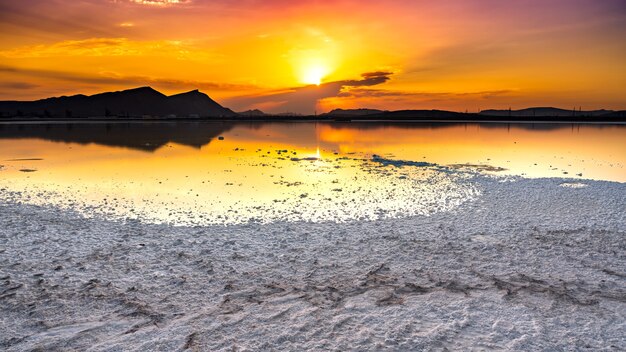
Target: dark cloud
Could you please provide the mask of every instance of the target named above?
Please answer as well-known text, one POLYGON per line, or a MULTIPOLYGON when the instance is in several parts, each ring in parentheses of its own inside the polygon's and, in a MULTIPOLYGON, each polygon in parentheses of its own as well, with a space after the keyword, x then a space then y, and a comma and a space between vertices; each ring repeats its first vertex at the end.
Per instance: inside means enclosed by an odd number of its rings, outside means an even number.
POLYGON ((0 89, 19 90, 25 90, 32 89, 40 87, 39 85, 26 82, 0 82, 0 89))
POLYGON ((407 92, 362 88, 358 88, 342 92, 338 95, 339 97, 364 98, 389 98, 418 99, 422 101, 426 100, 431 101, 446 100, 460 98, 477 98, 488 99, 492 97, 510 94, 515 92, 512 90, 496 90, 490 91, 468 92, 456 93, 458 92, 407 92))
POLYGON ((392 72, 382 71, 377 71, 373 72, 363 73, 362 76, 363 78, 368 79, 376 78, 385 77, 389 78, 393 73, 392 72))
POLYGON ((259 108, 265 106, 274 106, 267 112, 278 113, 287 112, 308 114, 312 114, 316 109, 318 101, 325 98, 340 96, 344 89, 353 89, 359 87, 363 87, 379 85, 387 82, 392 74, 391 72, 377 71, 379 72, 370 72, 362 74, 362 80, 346 80, 324 83, 319 86, 313 85, 293 88, 285 90, 270 92, 264 95, 260 95, 238 97, 225 100, 226 105, 237 110, 246 110, 252 108, 259 108))
POLYGON ((388 81, 393 73, 381 71, 376 72, 362 73, 363 80, 351 80, 336 82, 342 84, 342 86, 356 87, 365 86, 372 86, 382 84, 388 81))

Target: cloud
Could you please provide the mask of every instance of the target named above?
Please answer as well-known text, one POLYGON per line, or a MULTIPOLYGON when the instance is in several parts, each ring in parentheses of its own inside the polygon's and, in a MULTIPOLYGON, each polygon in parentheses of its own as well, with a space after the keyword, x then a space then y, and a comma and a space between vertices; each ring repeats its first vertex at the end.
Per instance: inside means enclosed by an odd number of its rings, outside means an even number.
POLYGON ((387 82, 391 78, 392 72, 377 71, 377 72, 362 73, 362 79, 358 80, 346 80, 324 83, 319 86, 313 85, 268 92, 262 95, 251 95, 232 98, 224 100, 226 105, 238 111, 256 108, 269 108, 268 112, 275 113, 290 112, 294 113, 313 114, 315 111, 318 103, 321 99, 338 96, 346 89, 353 89, 357 87, 365 87, 379 85, 387 82))
POLYGON ((111 1, 114 2, 127 2, 135 4, 143 5, 154 6, 164 7, 174 5, 179 5, 191 3, 191 1, 189 0, 128 0, 124 1, 116 0, 111 1))
POLYGON ((395 110, 424 108, 429 109, 445 106, 457 109, 464 110, 468 107, 475 109, 480 105, 489 103, 502 98, 508 99, 514 97, 519 91, 510 89, 458 92, 397 91, 377 87, 389 81, 394 73, 385 71, 363 73, 360 80, 345 80, 325 83, 319 86, 314 85, 267 92, 261 95, 253 95, 231 98, 224 101, 225 105, 237 111, 257 108, 270 113, 283 113, 287 112, 307 114, 312 114, 316 111, 323 112, 338 108, 374 108, 395 110))
POLYGON ((85 40, 68 40, 47 45, 43 45, 24 46, 8 50, 0 51, 0 57, 11 58, 27 58, 48 57, 73 55, 90 56, 102 56, 107 55, 111 56, 126 55, 133 53, 128 46, 128 40, 124 38, 93 38, 85 40))
POLYGON ((375 71, 377 72, 372 72, 364 73, 361 75, 363 79, 361 80, 349 80, 336 82, 334 83, 339 83, 343 86, 354 87, 366 86, 370 86, 382 84, 388 81, 393 73, 391 72, 379 71, 375 71))
POLYGON ((336 96, 324 98, 319 101, 320 110, 328 111, 338 108, 374 108, 386 110, 425 109, 444 108, 461 111, 469 109, 474 112, 487 105, 505 101, 509 101, 519 95, 519 91, 510 89, 467 92, 435 92, 413 91, 400 91, 362 87, 344 90, 336 96))
MULTIPOLYGON (((186 80, 141 76, 128 76, 110 72, 104 72, 98 75, 62 71, 31 69, 24 69, 8 66, 4 66, 0 65, 0 74, 7 75, 30 78, 45 79, 69 83, 77 83, 96 86, 95 88, 101 91, 103 87, 126 88, 130 88, 149 85, 164 89, 178 90, 187 89, 201 89, 209 92, 214 91, 222 92, 225 91, 238 92, 243 91, 258 90, 258 87, 251 85, 222 83, 203 81, 186 80)), ((24 90, 28 83, 21 83, 24 90)))
POLYGON ((433 101, 446 100, 458 98, 469 98, 488 99, 497 96, 506 95, 515 92, 514 90, 496 90, 488 91, 466 92, 418 92, 398 91, 362 88, 352 89, 341 92, 337 97, 348 98, 400 98, 404 99, 408 98, 415 99, 433 101))
POLYGON ((104 2, 80 1, 66 2, 59 0, 30 0, 26 1, 0 1, 0 32, 14 37, 26 39, 31 43, 33 38, 48 41, 55 39, 71 37, 83 37, 87 36, 96 37, 108 37, 115 36, 110 24, 115 21, 118 14, 103 6, 111 4, 104 2))
POLYGON ((0 82, 0 89, 19 90, 25 90, 32 89, 40 87, 39 85, 26 82, 0 82))
POLYGON ((194 48, 184 41, 163 40, 153 41, 134 41, 127 38, 90 38, 82 40, 67 40, 50 44, 23 46, 12 49, 0 51, 0 57, 15 59, 28 58, 82 56, 89 56, 93 57, 104 56, 133 56, 144 55, 167 56, 173 55, 179 57, 201 58, 207 59, 207 53, 194 48))
POLYGON ((45 79, 68 82, 92 84, 105 85, 111 84, 116 82, 119 80, 109 77, 104 77, 88 75, 78 73, 36 69, 24 69, 8 66, 0 66, 0 72, 4 75, 10 75, 24 77, 28 77, 40 80, 45 79))

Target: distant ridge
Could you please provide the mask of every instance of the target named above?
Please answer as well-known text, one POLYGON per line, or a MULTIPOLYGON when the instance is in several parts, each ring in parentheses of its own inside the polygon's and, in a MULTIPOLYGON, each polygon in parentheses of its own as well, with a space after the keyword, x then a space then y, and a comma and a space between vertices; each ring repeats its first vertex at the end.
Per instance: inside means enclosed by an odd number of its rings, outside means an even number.
POLYGON ((443 122, 448 121, 457 122, 461 121, 470 122, 617 122, 621 123, 626 122, 626 113, 622 111, 615 112, 608 110, 582 111, 570 111, 562 109, 550 108, 531 108, 516 111, 502 110, 487 110, 480 113, 466 113, 441 110, 410 110, 388 111, 379 113, 363 114, 359 115, 357 110, 351 115, 326 115, 325 117, 338 121, 429 121, 427 122, 439 121, 443 122))
POLYGON ((475 115, 473 114, 467 114, 461 113, 442 110, 400 110, 396 111, 385 112, 380 114, 368 115, 374 117, 384 117, 393 119, 396 118, 419 118, 442 119, 451 119, 461 117, 465 117, 475 115))
POLYGON ((591 116, 601 116, 613 113, 615 111, 609 110, 594 110, 588 111, 574 110, 576 109, 569 110, 551 107, 534 107, 518 110, 485 110, 480 112, 481 115, 507 117, 507 116, 516 117, 568 117, 591 116))
POLYGON ((249 110, 241 112, 237 112, 237 114, 241 116, 252 117, 256 117, 267 116, 267 114, 262 111, 258 109, 252 109, 254 110, 249 110))
POLYGON ((237 115, 231 110, 223 107, 213 100, 207 95, 197 90, 170 96, 166 96, 150 87, 141 87, 127 90, 103 93, 88 96, 84 95, 64 96, 27 102, 17 101, 0 101, 0 116, 74 117, 91 117, 108 116, 131 117, 151 116, 158 117, 223 117, 231 117, 237 115))
POLYGON ((357 116, 364 116, 384 113, 387 112, 382 110, 372 109, 361 108, 359 109, 335 109, 327 113, 319 115, 322 116, 342 117, 357 116))
POLYGON ((605 115, 601 115, 604 117, 617 118, 626 118, 626 110, 622 110, 618 111, 614 111, 605 115))

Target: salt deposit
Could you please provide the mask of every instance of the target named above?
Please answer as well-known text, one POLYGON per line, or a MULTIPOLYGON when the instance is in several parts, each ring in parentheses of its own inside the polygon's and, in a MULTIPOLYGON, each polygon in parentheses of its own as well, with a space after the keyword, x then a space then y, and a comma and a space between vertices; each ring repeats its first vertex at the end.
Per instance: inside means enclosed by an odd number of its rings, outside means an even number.
POLYGON ((284 221, 187 227, 145 223, 140 219, 112 220, 100 215, 88 218, 73 210, 26 204, 19 194, 3 190, 0 209, 0 347, 6 351, 45 350, 128 351, 168 350, 222 350, 226 351, 297 350, 626 350, 626 245, 626 184, 585 180, 586 187, 564 187, 562 179, 499 178, 466 173, 462 181, 477 192, 473 198, 441 211, 367 221, 284 221))

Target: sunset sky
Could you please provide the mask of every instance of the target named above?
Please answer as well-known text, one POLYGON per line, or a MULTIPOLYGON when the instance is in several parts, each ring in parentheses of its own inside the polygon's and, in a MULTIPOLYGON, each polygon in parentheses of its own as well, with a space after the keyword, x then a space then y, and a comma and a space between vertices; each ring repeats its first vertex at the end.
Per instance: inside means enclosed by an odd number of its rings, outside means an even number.
POLYGON ((626 109, 626 0, 387 0, 294 1, 280 0, 28 0, 18 1, 0 0, 0 100, 28 100, 81 93, 88 94, 148 85, 169 95, 198 88, 222 104, 237 111, 258 108, 267 112, 324 112, 334 108, 437 109, 477 111, 481 109, 538 106, 626 109))

